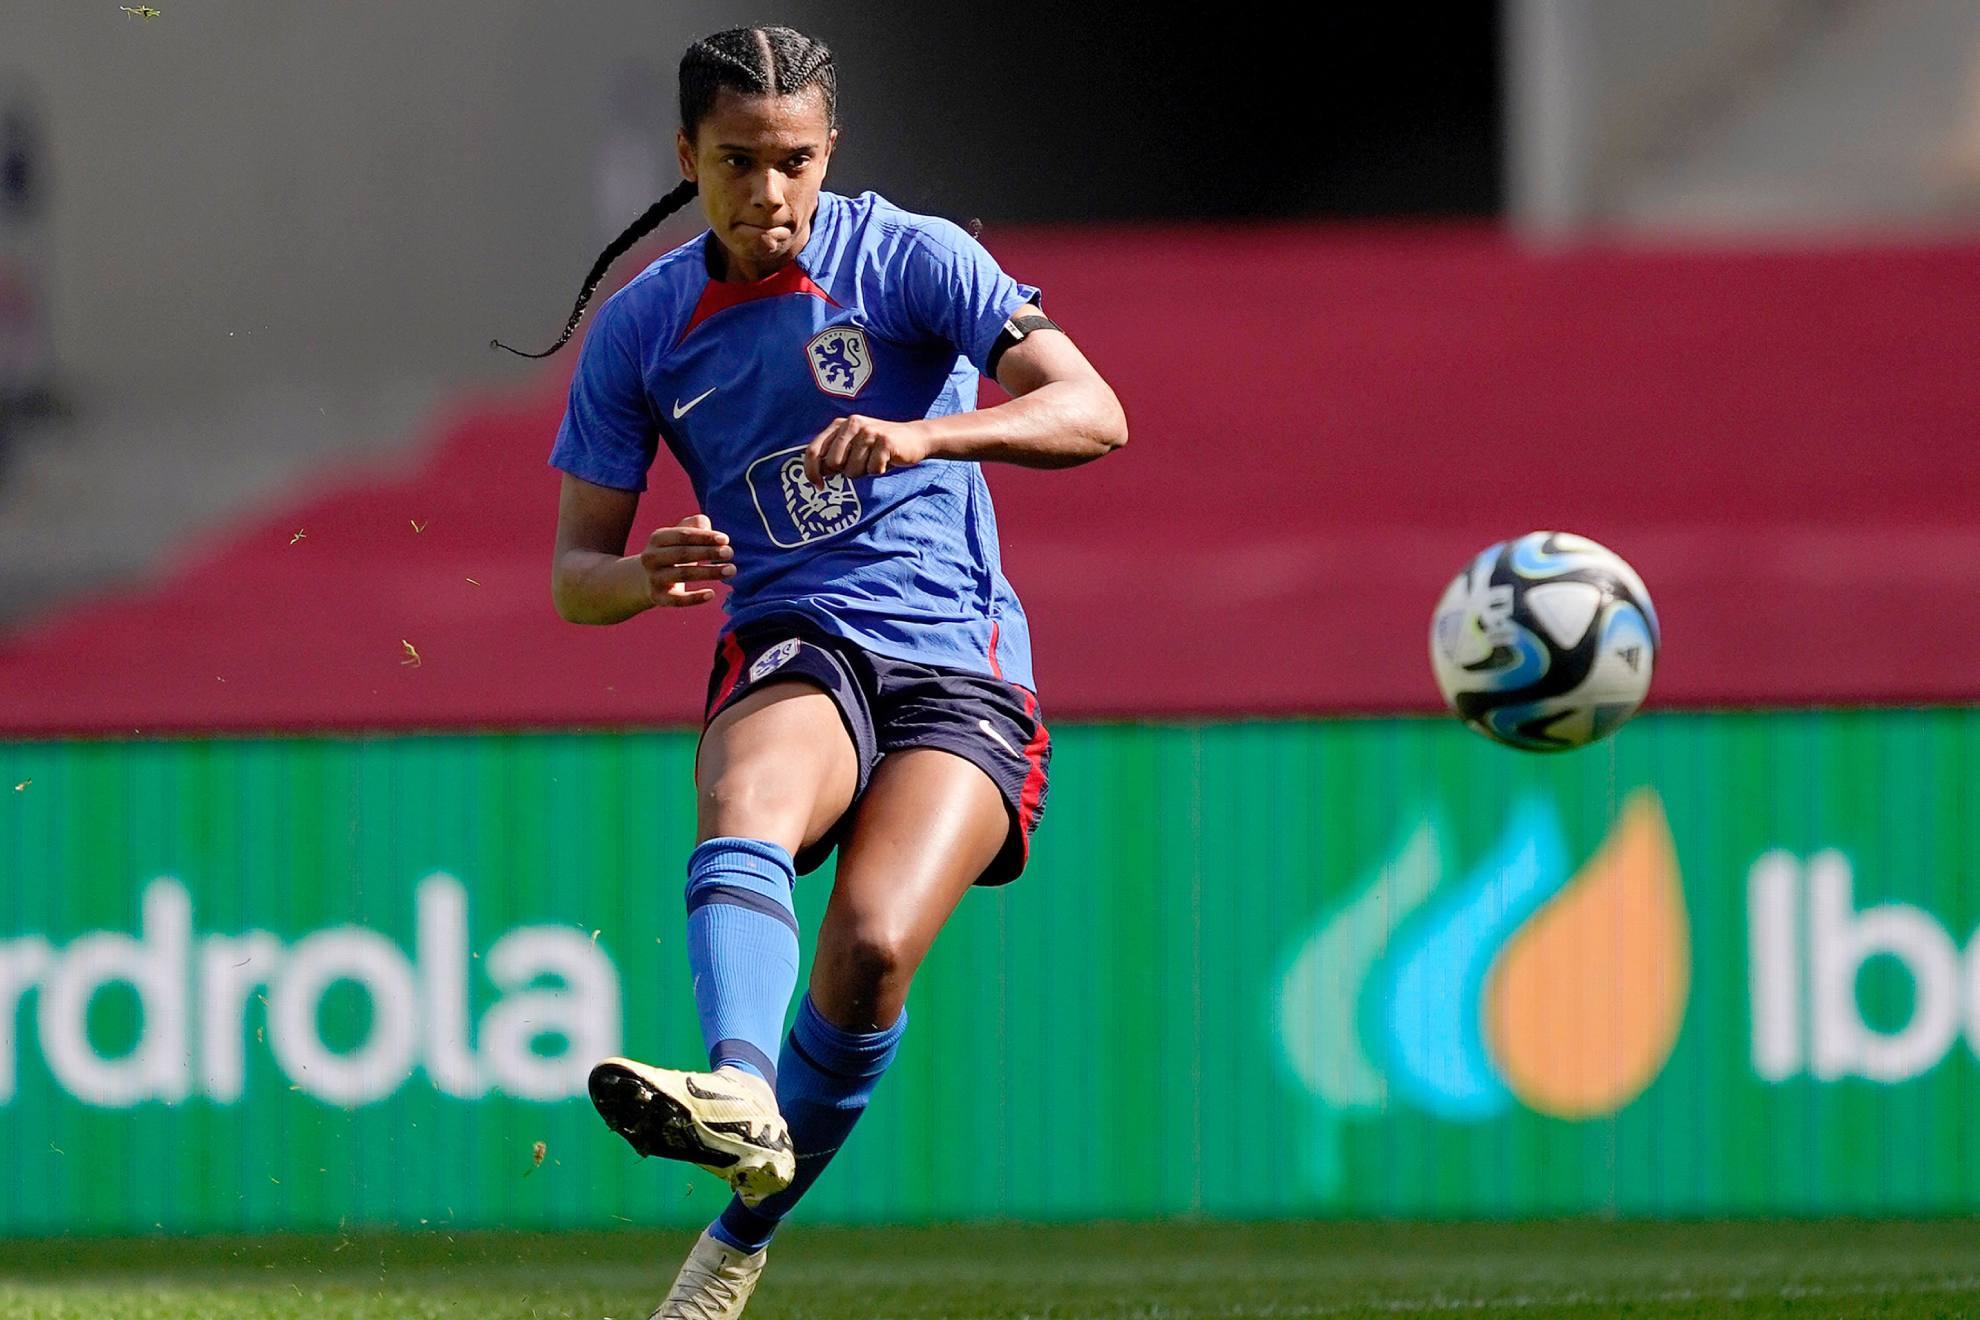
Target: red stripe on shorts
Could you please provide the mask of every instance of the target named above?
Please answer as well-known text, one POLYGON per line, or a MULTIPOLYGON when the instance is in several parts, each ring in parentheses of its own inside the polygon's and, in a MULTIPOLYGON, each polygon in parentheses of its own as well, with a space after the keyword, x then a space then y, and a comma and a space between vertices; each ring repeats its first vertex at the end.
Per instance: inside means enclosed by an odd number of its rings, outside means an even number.
POLYGON ((1038 817, 1045 784, 1045 763, 1050 744, 1049 730, 1039 717, 1037 699, 1026 689, 1016 688, 1022 694, 1027 716, 1034 720, 1035 731, 1023 750, 1030 767, 1020 793, 1019 814, 1026 856, 1029 849, 1029 837, 1038 817))
POLYGON ((722 658, 727 667, 727 672, 709 705, 703 720, 711 719, 733 692, 744 671, 745 654, 734 634, 727 634, 722 640, 722 658))

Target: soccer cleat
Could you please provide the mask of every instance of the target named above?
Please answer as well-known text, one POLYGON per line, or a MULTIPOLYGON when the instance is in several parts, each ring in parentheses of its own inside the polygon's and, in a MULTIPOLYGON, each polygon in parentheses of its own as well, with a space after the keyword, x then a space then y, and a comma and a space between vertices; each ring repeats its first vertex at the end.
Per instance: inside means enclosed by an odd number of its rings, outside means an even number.
POLYGON ((795 1161, 788 1130, 769 1085, 754 1075, 729 1066, 710 1072, 685 1072, 656 1068, 623 1058, 608 1058, 594 1067, 589 1078, 589 1094, 601 1117, 643 1157, 658 1156, 697 1164, 727 1181, 747 1206, 788 1187, 795 1176, 795 1161))
POLYGON ((751 1254, 743 1254, 704 1232, 697 1240, 667 1296, 648 1320, 730 1320, 741 1315, 761 1276, 767 1257, 767 1248, 751 1254))

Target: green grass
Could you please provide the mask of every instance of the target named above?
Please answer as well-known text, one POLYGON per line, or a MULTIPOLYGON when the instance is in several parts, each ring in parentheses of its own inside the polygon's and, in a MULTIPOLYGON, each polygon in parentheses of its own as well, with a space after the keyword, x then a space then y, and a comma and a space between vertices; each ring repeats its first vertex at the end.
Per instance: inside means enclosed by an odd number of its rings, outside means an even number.
MULTIPOLYGON (((1774 1223, 1447 1225, 1359 1224, 1016 1226, 862 1230, 792 1229, 777 1246, 750 1320, 1070 1317, 1142 1318, 1397 1315, 1441 1312, 1530 1316, 1954 1316, 1980 1313, 1980 1223, 1953 1220, 1774 1223)), ((205 1318, 597 1317, 638 1320, 654 1305, 691 1238, 677 1233, 523 1235, 427 1232, 418 1235, 0 1243, 0 1316, 117 1320, 205 1318)))

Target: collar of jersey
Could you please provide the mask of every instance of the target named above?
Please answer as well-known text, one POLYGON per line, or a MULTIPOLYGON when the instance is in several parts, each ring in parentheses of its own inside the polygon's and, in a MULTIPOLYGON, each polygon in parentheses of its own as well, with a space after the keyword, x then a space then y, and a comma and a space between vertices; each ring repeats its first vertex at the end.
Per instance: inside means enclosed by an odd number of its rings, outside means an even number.
MULTIPOLYGON (((840 306, 811 276, 805 256, 823 252, 822 241, 834 218, 836 197, 821 191, 804 251, 799 256, 768 276, 753 282, 729 282, 710 276, 676 344, 686 339, 699 325, 723 311, 766 298, 795 294, 818 297, 834 307, 840 306)), ((703 270, 707 270, 710 245, 715 241, 711 231, 702 236, 703 270)))

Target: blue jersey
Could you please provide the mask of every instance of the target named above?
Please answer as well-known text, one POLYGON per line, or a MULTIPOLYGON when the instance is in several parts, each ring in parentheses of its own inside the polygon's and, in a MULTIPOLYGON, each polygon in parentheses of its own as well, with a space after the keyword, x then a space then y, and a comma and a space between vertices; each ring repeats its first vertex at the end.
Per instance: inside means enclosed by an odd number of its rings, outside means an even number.
POLYGON ((710 274, 715 238, 707 232, 658 260, 602 305, 586 339, 550 463, 584 481, 640 491, 661 439, 684 469, 704 511, 734 547, 728 630, 777 612, 799 611, 827 630, 882 656, 994 675, 1033 689, 1026 617, 1002 570, 990 493, 976 463, 935 459, 875 476, 808 481, 803 464, 804 447, 833 420, 852 413, 901 422, 973 409, 979 375, 1007 317, 1039 291, 1011 280, 976 241, 951 222, 908 213, 870 192, 853 199, 821 191, 808 240, 794 261, 760 282, 729 284, 710 274))

